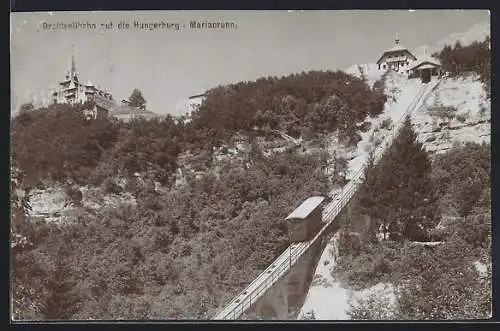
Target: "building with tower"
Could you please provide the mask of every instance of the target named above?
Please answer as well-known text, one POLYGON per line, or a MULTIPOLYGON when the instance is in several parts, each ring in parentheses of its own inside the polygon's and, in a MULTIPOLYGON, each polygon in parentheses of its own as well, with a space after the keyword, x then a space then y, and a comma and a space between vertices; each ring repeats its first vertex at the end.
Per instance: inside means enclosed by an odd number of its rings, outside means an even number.
POLYGON ((399 38, 396 36, 395 44, 392 48, 385 50, 376 63, 378 67, 378 70, 382 71, 393 70, 404 75, 410 79, 415 78, 420 78, 423 83, 427 83, 430 82, 432 76, 438 76, 442 74, 441 64, 438 59, 429 56, 427 49, 424 55, 415 56, 406 48, 400 45, 399 38))
POLYGON ((116 107, 116 103, 112 95, 108 92, 99 88, 99 87, 90 81, 85 84, 81 82, 76 69, 76 64, 72 53, 70 68, 66 72, 64 79, 59 82, 57 87, 52 93, 52 103, 69 104, 83 104, 87 105, 85 112, 86 116, 95 118, 102 117, 107 117, 107 115, 112 109, 116 107))
POLYGON ((386 70, 391 69, 398 72, 406 73, 408 69, 413 62, 417 60, 416 56, 413 55, 409 50, 404 47, 400 45, 400 40, 396 35, 395 44, 391 49, 385 50, 376 63, 377 63, 379 70, 386 70))

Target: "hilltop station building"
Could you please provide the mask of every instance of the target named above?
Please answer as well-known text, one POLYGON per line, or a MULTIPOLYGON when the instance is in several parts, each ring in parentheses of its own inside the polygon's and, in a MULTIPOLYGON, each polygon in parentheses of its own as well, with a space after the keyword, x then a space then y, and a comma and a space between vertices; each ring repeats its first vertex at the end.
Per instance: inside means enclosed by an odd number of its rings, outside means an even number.
POLYGON ((393 70, 405 75, 410 79, 415 78, 420 78, 423 83, 427 83, 431 80, 431 76, 436 76, 441 74, 441 65, 438 60, 431 57, 426 54, 420 58, 418 58, 407 49, 401 45, 398 37, 396 37, 395 44, 392 48, 385 50, 376 63, 379 70, 387 71, 388 70, 393 70))

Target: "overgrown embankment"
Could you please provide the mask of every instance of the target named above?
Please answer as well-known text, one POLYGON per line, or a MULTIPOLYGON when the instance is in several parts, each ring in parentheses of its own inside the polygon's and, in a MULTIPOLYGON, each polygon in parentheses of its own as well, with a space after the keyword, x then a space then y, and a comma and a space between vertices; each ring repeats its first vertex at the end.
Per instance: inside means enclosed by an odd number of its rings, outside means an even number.
POLYGON ((176 122, 170 116, 163 120, 122 122, 106 120, 85 121, 78 106, 58 105, 21 114, 12 122, 13 163, 20 171, 18 185, 11 198, 28 200, 31 188, 61 185, 73 199, 75 210, 70 222, 57 225, 31 218, 20 208, 13 218, 13 238, 23 238, 13 251, 14 317, 20 319, 133 319, 208 318, 229 298, 246 285, 278 255, 288 242, 283 221, 284 217, 306 197, 326 193, 330 182, 324 173, 326 158, 320 151, 304 154, 292 149, 279 153, 268 153, 259 141, 276 139, 271 133, 276 130, 310 141, 332 131, 338 131, 344 141, 354 143, 359 139, 359 121, 382 111, 385 97, 382 91, 372 90, 361 80, 340 72, 311 72, 280 78, 271 78, 216 88, 209 92, 205 102, 189 123, 176 122), (106 202, 90 209, 83 187, 101 188, 101 195, 127 193, 133 195, 134 204, 122 204, 111 208, 106 202), (248 145, 241 157, 231 157, 231 145, 235 137, 244 137, 248 145), (182 185, 174 186, 177 169, 186 170, 188 164, 197 172, 184 171, 182 185))
MULTIPOLYGON (((396 288, 396 304, 387 309, 387 302, 372 296, 355 303, 349 314, 354 319, 370 319, 382 316, 398 319, 452 319, 487 318, 491 313, 491 235, 490 146, 470 143, 463 147, 456 147, 440 156, 422 172, 426 167, 414 167, 426 159, 424 151, 416 152, 407 160, 399 159, 397 151, 411 150, 404 147, 400 139, 381 165, 374 168, 355 203, 359 215, 353 217, 363 219, 362 215, 371 217, 372 226, 364 229, 362 245, 358 242, 359 236, 348 236, 349 225, 341 241, 340 259, 333 273, 352 288, 365 288, 381 283, 392 283, 396 288), (378 241, 375 237, 381 223, 389 225, 389 241, 378 241), (489 272, 482 276, 475 266, 475 262, 485 266, 489 272)), ((344 221, 350 225, 349 219, 344 221)))

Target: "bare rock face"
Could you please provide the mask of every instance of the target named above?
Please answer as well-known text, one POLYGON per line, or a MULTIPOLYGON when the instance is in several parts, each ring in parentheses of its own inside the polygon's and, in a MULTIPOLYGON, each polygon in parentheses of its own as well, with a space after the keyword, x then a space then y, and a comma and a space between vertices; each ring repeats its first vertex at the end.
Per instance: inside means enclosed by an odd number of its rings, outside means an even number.
POLYGON ((460 145, 469 142, 481 143, 491 141, 491 104, 482 82, 474 74, 464 77, 443 79, 437 88, 420 108, 412 114, 412 121, 420 140, 428 152, 439 154, 445 152, 455 145, 460 145))

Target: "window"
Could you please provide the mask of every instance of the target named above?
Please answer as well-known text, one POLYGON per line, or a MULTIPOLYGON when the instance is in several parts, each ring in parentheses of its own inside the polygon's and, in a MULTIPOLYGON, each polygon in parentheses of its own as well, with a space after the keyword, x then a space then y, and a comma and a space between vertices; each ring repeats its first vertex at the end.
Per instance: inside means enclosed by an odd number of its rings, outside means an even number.
POLYGON ((383 68, 384 69, 386 69, 386 65, 384 63, 383 68))

